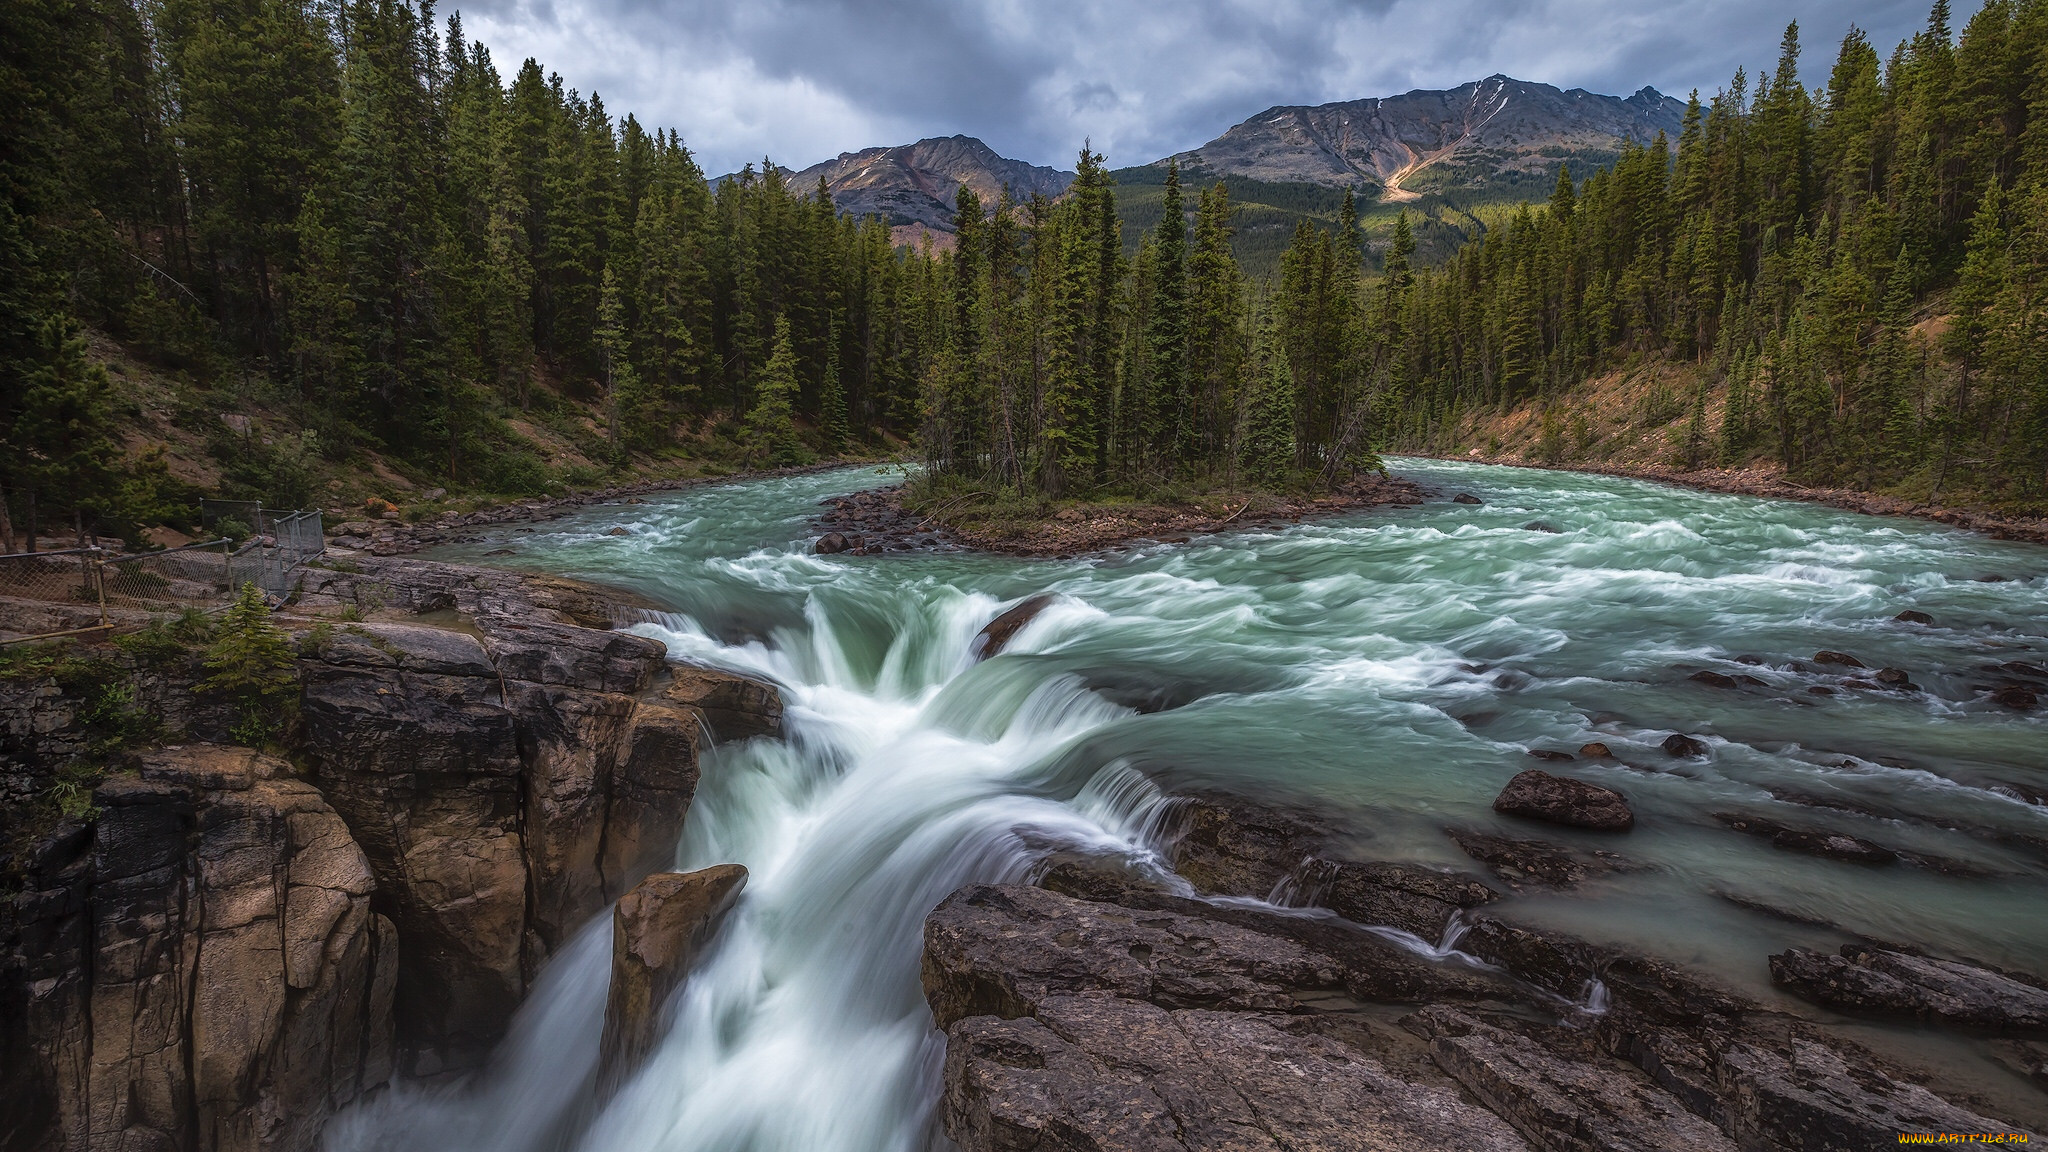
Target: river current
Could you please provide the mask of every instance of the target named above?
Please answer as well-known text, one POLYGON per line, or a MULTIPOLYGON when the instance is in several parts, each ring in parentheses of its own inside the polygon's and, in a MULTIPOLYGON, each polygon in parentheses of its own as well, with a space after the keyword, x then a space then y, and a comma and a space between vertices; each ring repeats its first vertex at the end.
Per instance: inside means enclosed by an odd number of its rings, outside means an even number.
POLYGON ((1999 707, 1983 690, 2006 662, 2048 666, 2048 551, 1926 524, 1589 475, 1398 459, 1392 469, 1442 493, 1426 504, 1062 561, 951 553, 813 557, 806 523, 820 500, 889 481, 871 468, 738 482, 601 507, 439 555, 599 580, 667 607, 631 626, 685 660, 768 676, 784 688, 787 739, 723 745, 709 752, 675 866, 747 865, 746 892, 673 1006, 668 1038, 633 1079, 602 1104, 591 1089, 608 972, 609 916, 600 916, 548 966, 490 1070, 464 1087, 398 1088, 330 1126, 330 1148, 499 1152, 872 1152, 944 1146, 933 1119, 943 1047, 917 985, 923 916, 963 883, 1020 880, 1055 850, 1112 854, 1153 869, 1164 796, 1207 786, 1323 809, 1361 828, 1363 856, 1485 871, 1444 833, 1449 827, 1620 852, 1631 866, 1560 892, 1532 886, 1494 907, 1509 916, 1659 955, 1771 1000, 1765 956, 1795 944, 1829 949, 1858 935, 2038 972, 2048 951, 2048 718, 1999 707), (1543 766, 1623 790, 1639 822, 1621 837, 1528 825, 1489 807, 1510 776, 1543 766), (1882 867, 1792 853, 1729 826, 1732 818, 1824 829, 1878 842, 1908 858, 1882 867), (996 659, 973 661, 972 636, 1009 602, 1046 590, 1061 596, 996 659), (1916 690, 1849 684, 1868 675, 1812 662, 1820 649, 1907 671, 1916 690), (1526 755, 1595 741, 1615 756, 1547 766, 1526 755), (1672 758, 1660 745, 1674 731, 1703 740, 1706 758, 1672 758), (1699 669, 1762 681, 1718 688, 1688 678, 1699 669), (1932 626, 1894 621, 1906 609, 1928 613, 1932 626))

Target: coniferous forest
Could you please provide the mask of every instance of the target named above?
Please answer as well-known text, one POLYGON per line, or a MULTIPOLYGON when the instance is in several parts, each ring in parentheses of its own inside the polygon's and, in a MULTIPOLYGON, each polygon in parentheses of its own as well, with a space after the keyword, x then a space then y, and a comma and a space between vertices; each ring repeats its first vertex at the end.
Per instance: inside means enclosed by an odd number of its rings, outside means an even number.
POLYGON ((310 503, 313 466, 344 467, 368 453, 459 491, 518 495, 561 482, 518 428, 565 402, 595 413, 605 460, 687 454, 715 440, 755 467, 917 446, 934 476, 964 488, 1063 497, 1188 485, 1327 489, 1391 449, 1455 451, 1467 416, 1520 408, 1542 412, 1546 455, 1566 456, 1572 386, 1628 362, 1689 366, 1678 461, 1691 466, 1774 461, 1803 481, 2040 507, 2048 488, 2048 0, 1993 0, 1958 35, 1938 2, 1924 31, 1885 55, 1852 29, 1818 91, 1801 85, 1796 25, 1774 69, 1692 102, 1680 138, 1631 145, 1611 170, 1563 174, 1547 204, 1529 206, 1436 268, 1416 267, 1406 221, 1369 263, 1348 195, 1336 230, 1301 226, 1274 279, 1253 282, 1233 259, 1228 194, 1167 178, 1164 215, 1128 255, 1104 158, 1083 147, 1073 188, 1061 200, 959 197, 957 242, 940 250, 894 248, 884 221, 837 215, 824 188, 792 188, 772 163, 711 185, 675 129, 646 127, 527 61, 508 79, 459 24, 409 0, 16 0, 0 12, 0 469, 6 536, 32 524, 115 532, 181 517, 195 494, 130 435, 91 337, 189 382, 198 398, 264 396, 297 430, 231 449, 228 479, 272 503, 310 503))

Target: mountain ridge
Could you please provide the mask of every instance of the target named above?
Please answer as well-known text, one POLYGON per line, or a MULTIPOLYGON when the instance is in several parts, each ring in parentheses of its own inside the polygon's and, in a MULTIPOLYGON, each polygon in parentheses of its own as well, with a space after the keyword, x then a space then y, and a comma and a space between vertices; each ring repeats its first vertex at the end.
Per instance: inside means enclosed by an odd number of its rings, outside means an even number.
POLYGON ((952 234, 955 199, 960 186, 971 187, 991 208, 1006 186, 1019 201, 1038 193, 1055 198, 1069 187, 1075 174, 1002 156, 977 137, 958 134, 947 137, 930 137, 906 145, 873 147, 846 153, 784 176, 793 186, 805 190, 822 176, 838 210, 859 217, 879 214, 896 232, 952 234))
POLYGON ((1410 186, 1423 171, 1460 159, 1462 168, 1490 167, 1494 172, 1548 169, 1575 154, 1603 155, 1618 151, 1625 140, 1647 145, 1659 131, 1676 136, 1686 103, 1646 86, 1627 98, 1521 80, 1497 74, 1448 89, 1415 89, 1399 95, 1308 105, 1275 105, 1250 117, 1203 145, 1155 161, 1144 167, 1163 168, 1170 159, 1202 178, 1232 175, 1274 184, 1305 184, 1332 188, 1372 186, 1389 202, 1413 201, 1424 194, 1410 186))

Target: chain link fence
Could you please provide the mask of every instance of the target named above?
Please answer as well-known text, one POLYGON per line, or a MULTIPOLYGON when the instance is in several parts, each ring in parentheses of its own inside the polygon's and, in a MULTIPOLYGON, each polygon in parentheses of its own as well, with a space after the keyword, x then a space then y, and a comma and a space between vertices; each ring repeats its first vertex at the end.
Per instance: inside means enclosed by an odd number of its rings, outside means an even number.
MULTIPOLYGON (((226 537, 162 551, 124 555, 93 548, 0 556, 0 600, 40 602, 51 607, 22 613, 25 620, 41 621, 22 629, 0 620, 0 632, 22 632, 0 640, 9 643, 96 631, 109 627, 109 606, 155 614, 226 606, 244 583, 253 583, 271 597, 283 600, 295 593, 303 566, 326 550, 320 512, 278 512, 256 509, 251 518, 259 531, 238 546, 226 537), (78 627, 81 618, 97 617, 97 623, 78 627)), ((215 520, 233 519, 237 506, 215 520)))

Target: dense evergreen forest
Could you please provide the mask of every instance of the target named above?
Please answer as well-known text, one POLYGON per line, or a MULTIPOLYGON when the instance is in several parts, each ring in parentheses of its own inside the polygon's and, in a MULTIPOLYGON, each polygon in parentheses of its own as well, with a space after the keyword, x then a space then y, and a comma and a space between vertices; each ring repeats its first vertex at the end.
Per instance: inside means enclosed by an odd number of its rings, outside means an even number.
POLYGON ((894 251, 882 223, 835 217, 828 199, 787 187, 771 166, 710 186, 675 131, 651 131, 526 62, 508 82, 453 18, 438 35, 430 5, 397 0, 21 0, 0 7, 0 414, 0 528, 95 526, 109 532, 186 514, 193 495, 146 453, 123 452, 110 381, 85 344, 90 331, 190 383, 231 489, 283 505, 313 500, 307 479, 323 463, 344 468, 367 452, 453 488, 518 495, 557 482, 510 420, 575 403, 601 414, 603 456, 700 450, 710 428, 737 464, 784 464, 917 430, 919 285, 933 270, 894 251), (221 436, 219 414, 254 395, 289 413, 295 432, 261 439, 221 436))
POLYGON ((344 465, 367 451, 460 490, 518 495, 561 481, 517 430, 529 416, 568 404, 594 414, 607 460, 726 449, 738 464, 787 463, 914 440, 947 490, 1069 496, 1209 487, 1330 488, 1389 448, 1452 451, 1471 413, 1540 409, 1545 457, 1586 458, 1571 388, 1617 366, 1648 361, 1687 366, 1688 393, 1659 399, 1688 418, 1675 463, 1742 464, 1768 457, 1802 480, 2041 506, 2048 481, 2048 0, 1992 0, 1955 36, 1942 0, 1924 31, 1883 59, 1860 31, 1848 33, 1824 89, 1802 87, 1795 25, 1774 71, 1691 103, 1681 138, 1628 147, 1613 167, 1571 178, 1432 269, 1418 267, 1407 220, 1368 259, 1349 193, 1328 229, 1302 224, 1272 278, 1252 281, 1231 256, 1233 208, 1224 186, 1187 190, 1168 172, 1155 225, 1127 247, 1104 159, 1083 147, 1073 188, 1060 201, 959 198, 957 243, 945 251, 892 249, 885 225, 837 215, 825 190, 790 188, 773 164, 709 185, 677 133, 618 118, 528 60, 507 84, 484 49, 413 0, 16 0, 0 9, 0 524, 95 525, 111 531, 178 516, 192 496, 148 452, 122 447, 109 379, 86 347, 93 332, 207 392, 266 395, 294 416, 294 435, 225 445, 227 481, 274 503, 310 501, 308 458, 344 465))
POLYGON ((1825 88, 1810 93, 1798 80, 1798 27, 1787 28, 1775 71, 1690 104, 1680 139, 1635 145, 1581 183, 1563 173, 1547 204, 1527 207, 1437 268, 1413 268, 1414 240, 1404 219, 1379 257, 1384 273, 1362 283, 1360 237, 1348 197, 1335 230, 1301 224, 1274 280, 1249 287, 1227 257, 1229 214, 1221 185, 1202 193, 1190 245, 1171 177, 1158 227, 1125 262, 1100 192, 1099 158, 1086 155, 1070 198, 1031 217, 1021 246, 1003 211, 989 227, 965 231, 951 268, 958 303, 949 352, 959 363, 938 373, 927 443, 934 468, 1060 492, 1076 484, 1199 479, 1324 487, 1372 460, 1371 449, 1458 450, 1464 416, 1530 406, 1543 411, 1542 457, 1584 458, 1587 418, 1565 406, 1571 387, 1600 372, 1649 359, 1693 366, 1688 394, 1647 398, 1689 416, 1673 462, 1688 467, 1772 460, 1804 482, 1977 498, 2039 510, 2048 492, 2048 11, 2042 0, 1992 0, 1956 38, 1943 0, 1922 32, 1882 59, 1860 30, 1846 35, 1825 88))
MULTIPOLYGON (((1810 93, 1798 82, 1798 27, 1787 29, 1775 71, 1752 80, 1741 73, 1705 106, 1695 96, 1679 140, 1635 149, 1579 187, 1562 180, 1546 207, 1524 211, 1440 268, 1382 282, 1355 346, 1382 397, 1386 439, 1399 446, 1448 448, 1461 410, 1548 403, 1572 383, 1630 358, 1660 357, 1699 365, 1695 390, 1667 401, 1690 414, 1677 462, 1690 465, 1778 461, 1795 479, 1869 489, 1896 487, 1933 500, 1958 491, 2039 509, 2048 495, 2048 92, 2048 3, 1991 0, 1955 39, 1943 0, 1922 32, 1883 59, 1859 30, 1845 36, 1824 89, 1810 93)), ((1543 455, 1571 452, 1573 413, 1546 410, 1543 455)), ((1304 236, 1299 259, 1320 260, 1321 240, 1304 236)))

